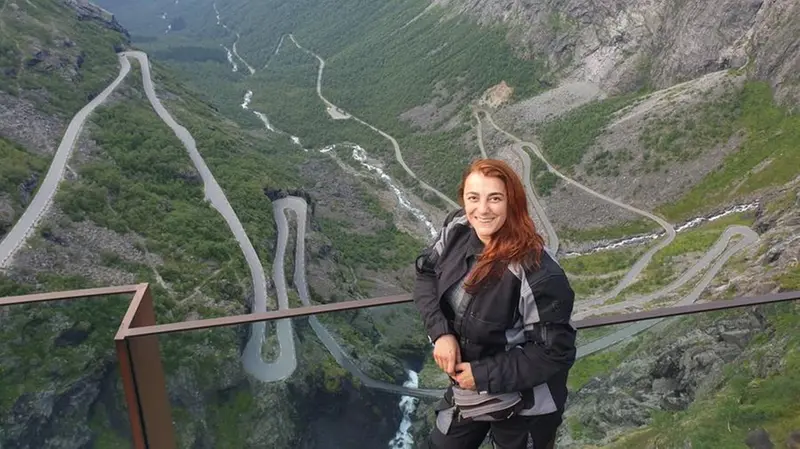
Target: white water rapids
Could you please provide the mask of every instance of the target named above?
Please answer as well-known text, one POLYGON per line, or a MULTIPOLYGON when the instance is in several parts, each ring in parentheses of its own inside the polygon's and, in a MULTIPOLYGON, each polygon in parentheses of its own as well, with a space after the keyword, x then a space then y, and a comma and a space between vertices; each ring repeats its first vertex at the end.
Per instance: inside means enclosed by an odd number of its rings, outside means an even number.
MULTIPOLYGON (((663 231, 654 233, 638 236, 617 241, 607 245, 600 246, 584 252, 570 252, 565 255, 569 256, 574 256, 585 255, 597 252, 615 249, 657 239, 664 235, 663 231)), ((704 222, 712 222, 729 215, 755 209, 759 206, 758 202, 748 204, 738 205, 733 207, 718 214, 708 217, 697 217, 675 228, 676 232, 679 233, 688 229, 695 227, 704 222)))
MULTIPOLYGON (((431 236, 436 236, 438 231, 433 224, 425 215, 421 210, 413 206, 406 196, 394 183, 391 177, 386 174, 382 168, 372 165, 367 162, 367 153, 360 145, 346 145, 352 149, 352 158, 357 161, 368 170, 377 174, 387 185, 395 195, 401 207, 407 210, 417 219, 424 224, 431 236)), ((320 153, 327 153, 335 149, 337 145, 329 145, 320 150, 320 153)))
POLYGON ((233 54, 230 49, 223 45, 220 45, 226 50, 227 54, 227 59, 232 66, 232 71, 234 72, 238 72, 238 66, 234 60, 234 58, 233 54))
MULTIPOLYGON (((403 417, 395 437, 389 443, 388 447, 391 449, 413 449, 413 437, 409 432, 411 425, 411 418, 417 406, 418 399, 410 396, 402 396, 399 403, 399 406, 403 413, 403 417)), ((403 385, 409 388, 418 388, 418 373, 412 370, 408 370, 408 380, 403 385)))
MULTIPOLYGON (((261 120, 267 130, 271 132, 278 133, 282 132, 273 127, 269 121, 268 117, 263 113, 255 110, 251 110, 249 106, 252 100, 253 94, 252 90, 248 90, 245 94, 243 101, 240 105, 243 109, 251 111, 255 115, 261 120)), ((295 136, 290 136, 290 140, 295 144, 302 148, 302 146, 299 138, 295 136)), ((304 148, 302 149, 307 152, 308 150, 304 148)))

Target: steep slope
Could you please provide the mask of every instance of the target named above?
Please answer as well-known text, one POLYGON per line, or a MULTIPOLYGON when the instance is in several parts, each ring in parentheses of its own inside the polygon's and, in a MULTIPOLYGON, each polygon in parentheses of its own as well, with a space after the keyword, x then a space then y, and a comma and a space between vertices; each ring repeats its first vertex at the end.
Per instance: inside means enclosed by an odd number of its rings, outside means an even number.
POLYGON ((117 75, 117 62, 113 50, 127 42, 127 36, 116 31, 117 24, 95 11, 87 10, 66 10, 58 1, 43 1, 36 7, 5 1, 0 14, 0 146, 4 163, 0 169, 0 239, 4 235, 30 200, 56 148, 67 119, 94 95, 98 93, 117 75), (83 21, 72 20, 53 21, 57 14, 64 14, 83 21))
MULTIPOLYGON (((669 212, 670 218, 684 220, 754 198, 750 187, 703 204, 671 205, 744 150, 759 162, 768 156, 741 137, 752 128, 739 109, 745 95, 760 96, 752 112, 765 108, 771 96, 791 114, 795 56, 792 20, 776 23, 776 13, 795 7, 790 3, 774 2, 730 5, 722 15, 699 3, 611 3, 593 6, 580 3, 468 2, 400 2, 389 5, 342 3, 334 11, 321 1, 251 3, 225 1, 133 8, 112 0, 104 2, 137 27, 141 43, 215 97, 213 102, 251 127, 262 124, 238 104, 246 91, 254 92, 251 105, 270 117, 271 124, 318 148, 345 140, 357 142, 382 163, 407 192, 419 185, 403 173, 382 139, 349 120, 330 120, 310 91, 315 61, 284 40, 288 32, 327 61, 321 87, 327 99, 394 136, 400 144, 404 160, 418 178, 452 197, 461 167, 480 153, 467 104, 478 101, 490 86, 506 86, 503 94, 486 103, 499 102, 498 122, 526 139, 541 139, 543 150, 562 169, 580 163, 575 175, 592 187, 647 208, 682 208, 682 212, 669 212), (160 14, 158 7, 186 22, 180 31, 162 34, 144 19, 160 14), (549 127, 542 124, 587 101, 586 108, 549 127), (235 42, 239 52, 230 61, 243 67, 234 73, 224 55, 235 42), (560 90, 542 94, 546 101, 527 100, 530 95, 558 85, 560 90), (768 93, 755 87, 760 80, 775 88, 768 93), (677 111, 691 120, 678 121, 668 118, 677 111), (203 80, 190 75, 203 66, 203 80), (256 72, 244 70, 243 61, 256 72)), ((532 171, 540 192, 556 194, 546 205, 561 232, 570 233, 591 227, 630 226, 634 215, 598 207, 578 192, 551 189, 559 183, 540 165, 532 171)), ((489 154, 502 154, 503 140, 487 130, 489 154)))
MULTIPOLYGON (((395 161, 394 140, 415 177, 453 197, 461 167, 481 153, 521 161, 518 144, 489 124, 488 117, 526 142, 540 142, 541 152, 561 170, 596 191, 667 217, 675 227, 700 215, 708 216, 744 201, 759 200, 762 206, 742 220, 748 225, 763 216, 765 204, 791 187, 796 165, 796 117, 772 102, 788 99, 792 90, 768 88, 792 77, 791 20, 775 25, 774 4, 731 6, 720 19, 703 5, 684 2, 651 8, 641 4, 532 6, 518 1, 505 8, 497 2, 341 2, 266 2, 212 1, 131 3, 108 0, 103 2, 134 29, 134 41, 179 75, 156 80, 168 101, 192 132, 207 137, 207 155, 237 210, 241 210, 265 266, 270 265, 271 222, 259 191, 264 187, 271 200, 289 191, 310 196, 316 210, 310 242, 312 297, 322 302, 378 292, 393 293, 410 284, 410 262, 428 229, 407 203, 435 224, 449 206, 427 190, 395 161), (749 62, 737 56, 751 25, 762 51, 740 70, 720 70, 749 62), (722 30, 695 49, 680 44, 710 28, 722 30), (208 108, 179 86, 183 81, 199 90, 222 114, 208 108), (519 43, 527 40, 545 46, 529 54, 519 43), (527 98, 564 80, 561 90, 527 98), (520 37, 525 29, 546 37, 520 37), (469 108, 472 102, 488 112, 479 114, 469 108), (342 108, 333 110, 320 96, 342 108), (249 141, 254 151, 239 151, 249 141), (539 20, 551 27, 529 26, 539 20)), ((592 248, 613 239, 652 231, 654 226, 569 188, 535 158, 529 145, 534 185, 569 250, 592 248)), ((206 414, 191 405, 180 408, 181 428, 187 442, 211 436, 244 444, 284 441, 301 432, 304 412, 297 408, 293 428, 267 437, 274 427, 251 424, 266 418, 258 407, 275 402, 260 393, 256 401, 235 377, 207 383, 235 388, 221 407, 206 414), (210 430, 196 423, 249 409, 244 422, 215 421, 220 427, 210 430)), ((168 272, 187 296, 197 284, 174 273, 187 271, 206 277, 229 262, 221 279, 245 276, 228 238, 208 227, 208 242, 192 241, 193 262, 168 272)), ((642 271, 639 288, 657 287, 679 275, 675 266, 663 267, 666 260, 683 269, 700 259, 707 246, 678 239, 653 257, 654 268, 642 271)), ((368 312, 340 318, 341 332, 359 355, 372 354, 387 329, 368 312), (363 323, 355 334, 350 333, 352 323, 363 323)), ((740 284, 790 271, 789 264, 765 256, 766 246, 753 246, 731 265, 749 268, 740 284)), ((103 174, 101 188, 83 186, 95 204, 83 205, 95 220, 132 218, 96 204, 119 181, 103 174)), ((322 372, 304 378, 322 381, 338 394, 342 375, 327 358, 322 372)), ((205 313, 219 313, 216 290, 191 297, 205 313)), ((611 276, 606 291, 624 276, 627 260, 611 270, 576 274, 611 276)), ((145 213, 160 217, 171 203, 155 196, 145 213)), ((395 357, 378 368, 398 379, 403 375, 395 357)), ((765 283, 738 292, 750 294, 788 287, 765 283)), ((178 236, 168 232, 155 238, 169 255, 176 249, 164 243, 178 236)), ((724 271, 711 288, 728 289, 725 279, 736 271, 724 271)), ((786 232, 773 234, 771 245, 790 244, 786 232)), ((304 346, 301 354, 312 354, 300 367, 323 355, 304 346)), ((417 340, 402 351, 413 354, 425 345, 417 340)), ((198 404, 189 388, 180 404, 198 404)), ((137 233, 152 232, 140 218, 137 233)), ((198 219, 213 211, 191 209, 198 219)), ((678 300, 685 289, 659 301, 678 300)), ((139 124, 158 128, 157 121, 139 124)), ((314 428, 327 428, 323 419, 314 428)))
MULTIPOLYGON (((202 180, 181 143, 158 117, 144 95, 137 63, 120 86, 86 122, 56 197, 33 234, 0 276, 0 295, 149 281, 156 297, 159 321, 164 322, 246 313, 254 291, 242 253, 221 216, 205 202, 202 180)), ((420 243, 413 235, 390 232, 399 249, 389 252, 377 251, 393 224, 366 184, 355 179, 343 201, 321 195, 313 198, 301 188, 313 185, 337 167, 324 154, 311 161, 300 159, 290 141, 266 140, 242 130, 178 83, 170 72, 156 66, 153 73, 158 94, 173 116, 191 132, 199 150, 239 216, 267 272, 271 267, 276 235, 269 199, 291 192, 314 199, 310 251, 318 251, 316 277, 324 282, 315 300, 398 291, 398 268, 409 266, 420 243), (342 228, 352 232, 351 219, 364 218, 357 232, 379 234, 370 242, 354 242, 342 228), (375 278, 377 287, 367 281, 351 284, 351 270, 364 268, 375 278), (344 206, 356 211, 374 209, 372 214, 342 216, 333 213, 344 206), (304 165, 317 166, 311 176, 304 165), (336 247, 323 232, 332 232, 336 247)), ((326 424, 342 418, 341 429, 361 420, 382 420, 372 436, 379 443, 390 440, 398 421, 394 398, 359 389, 300 321, 296 324, 299 370, 285 383, 256 383, 242 368, 241 349, 249 335, 247 329, 226 329, 162 339, 161 343, 181 448, 221 444, 286 447, 312 440, 303 429, 319 419, 326 424), (313 399, 373 404, 371 408, 336 417, 317 411, 313 399)), ((0 445, 12 447, 120 447, 129 437, 119 389, 111 339, 125 308, 124 297, 104 300, 5 310, 0 315, 0 371, 5 379, 0 388, 0 445)), ((2 184, 9 194, 35 195, 36 182, 50 163, 45 150, 55 148, 72 113, 68 103, 51 103, 43 100, 67 90, 80 93, 80 82, 45 73, 32 75, 23 88, 13 91, 32 123, 59 126, 48 135, 4 133, 2 168, 10 175, 2 184), (31 90, 42 102, 24 100, 31 90)), ((114 53, 116 38, 104 49, 101 40, 83 41, 84 26, 104 29, 117 23, 109 19, 97 25, 83 21, 86 8, 71 9, 60 2, 14 5, 14 19, 34 17, 41 23, 60 22, 71 47, 97 46, 97 55, 115 61, 101 72, 109 83, 118 74, 121 61, 114 53)), ((362 357, 362 367, 374 376, 399 383, 405 378, 403 353, 390 348, 401 344, 410 354, 424 342, 382 338, 368 317, 354 325, 355 313, 341 333, 335 320, 330 326, 349 347, 373 346, 377 341, 388 353, 362 357)), ((9 112, 3 122, 7 129, 26 130, 20 123, 9 112)), ((271 336, 264 344, 263 355, 268 361, 277 349, 271 336)), ((34 41, 23 28, 10 35, 18 42, 34 41)), ((402 309, 396 319, 402 322, 409 311, 402 309)), ((3 12, 0 25, 11 20, 3 12)), ((332 442, 345 434, 331 434, 332 442)))
POLYGON ((455 11, 474 17, 482 24, 505 23, 511 28, 510 39, 525 54, 546 55, 551 68, 568 80, 593 82, 605 89, 628 91, 642 85, 663 88, 715 71, 741 67, 752 61, 758 79, 769 82, 780 104, 796 107, 798 63, 796 35, 798 3, 791 0, 713 3, 697 2, 606 1, 590 3, 582 1, 507 2, 451 0, 442 2, 455 11))
MULTIPOLYGON (((752 447, 745 443, 759 429, 766 429, 776 447, 783 447, 792 432, 800 429, 795 397, 800 386, 797 376, 798 350, 798 301, 792 303, 748 308, 683 318, 662 323, 650 333, 614 348, 579 361, 571 376, 572 397, 566 424, 560 435, 559 447, 665 448, 696 447, 752 447)), ((798 288, 797 246, 790 243, 798 231, 799 196, 796 184, 769 201, 754 227, 762 231, 762 247, 748 250, 727 266, 705 295, 711 300, 723 300, 735 295, 755 295, 798 288)), ((597 338, 587 332, 584 338, 597 338)))

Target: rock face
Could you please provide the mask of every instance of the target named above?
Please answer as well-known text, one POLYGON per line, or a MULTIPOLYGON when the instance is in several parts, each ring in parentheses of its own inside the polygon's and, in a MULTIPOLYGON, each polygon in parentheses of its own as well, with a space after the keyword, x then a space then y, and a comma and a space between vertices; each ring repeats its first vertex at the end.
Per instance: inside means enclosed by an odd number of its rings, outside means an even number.
POLYGON ((746 438, 745 442, 750 449, 772 449, 775 447, 770 438, 769 434, 763 429, 759 427, 759 429, 752 431, 746 438))
POLYGON ((10 198, 6 195, 0 193, 0 238, 6 234, 10 230, 14 223, 16 215, 10 198))
MULTIPOLYGON (((117 375, 112 358, 103 368, 91 372, 74 383, 65 391, 46 390, 35 394, 25 394, 17 400, 3 425, 5 434, 3 439, 12 447, 22 449, 90 447, 94 434, 86 419, 94 405, 99 402, 114 404, 114 394, 111 390, 115 384, 117 375)), ((122 425, 126 418, 122 409, 115 409, 113 416, 108 416, 113 424, 122 425)), ((125 434, 126 427, 117 427, 114 429, 125 434)))
MULTIPOLYGON (((685 410, 695 399, 713 391, 724 381, 723 372, 724 366, 741 358, 747 359, 746 346, 755 336, 769 332, 769 325, 759 311, 742 311, 734 312, 730 317, 704 322, 699 326, 688 326, 681 322, 653 331, 657 334, 632 351, 631 356, 607 377, 593 379, 572 395, 565 416, 578 421, 584 429, 584 438, 588 437, 596 444, 628 430, 647 424, 653 410, 675 411, 685 410)), ((571 434, 573 440, 581 439, 571 434)))
POLYGON ((76 10, 77 14, 79 20, 93 20, 99 22, 108 28, 119 32, 127 37, 130 42, 130 36, 127 30, 119 24, 113 14, 87 0, 62 0, 65 4, 76 10))
POLYGON ((55 153, 59 140, 66 126, 62 120, 37 110, 31 102, 5 93, 0 93, 0 135, 11 140, 18 142, 26 148, 40 155, 49 155, 55 153))
POLYGON ((457 13, 465 13, 476 18, 482 24, 504 23, 511 27, 511 39, 527 57, 543 57, 562 79, 597 83, 607 90, 631 90, 646 84, 661 89, 714 71, 745 66, 748 62, 755 63, 757 77, 770 81, 778 89, 777 96, 787 104, 798 96, 798 86, 788 86, 787 81, 796 80, 800 69, 800 54, 796 51, 787 57, 787 51, 797 46, 795 35, 800 15, 800 5, 790 0, 765 0, 702 2, 636 0, 632 1, 604 0, 590 2, 582 0, 532 2, 528 0, 450 0, 448 5, 457 13), (749 61, 748 52, 755 60, 749 61))

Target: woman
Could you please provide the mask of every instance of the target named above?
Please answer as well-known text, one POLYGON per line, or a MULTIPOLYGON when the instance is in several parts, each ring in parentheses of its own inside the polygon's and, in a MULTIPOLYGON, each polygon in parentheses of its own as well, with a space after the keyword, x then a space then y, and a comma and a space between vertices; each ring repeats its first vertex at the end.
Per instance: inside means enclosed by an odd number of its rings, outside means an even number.
POLYGON ((567 395, 567 374, 575 359, 575 330, 571 323, 574 295, 563 270, 545 249, 543 240, 528 214, 527 201, 521 180, 509 165, 499 160, 484 159, 475 161, 465 172, 457 191, 463 208, 449 214, 437 238, 416 260, 417 277, 413 297, 434 348, 433 356, 438 366, 450 376, 452 385, 436 412, 436 425, 427 443, 435 449, 477 449, 490 430, 496 449, 525 449, 530 435, 536 449, 545 448, 552 443, 561 420, 567 395))

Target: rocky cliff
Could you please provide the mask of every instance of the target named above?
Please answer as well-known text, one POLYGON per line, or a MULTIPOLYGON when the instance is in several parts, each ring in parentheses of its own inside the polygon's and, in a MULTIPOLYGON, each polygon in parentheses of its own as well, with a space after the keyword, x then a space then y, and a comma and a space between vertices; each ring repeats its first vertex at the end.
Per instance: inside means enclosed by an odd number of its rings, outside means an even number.
POLYGON ((769 81, 776 90, 776 97, 784 104, 794 106, 800 90, 797 84, 800 67, 797 32, 800 27, 800 3, 793 0, 763 0, 704 2, 637 0, 633 1, 607 0, 594 1, 578 0, 561 1, 557 0, 534 1, 528 0, 436 0, 457 13, 469 14, 483 24, 503 23, 510 26, 509 38, 524 56, 545 58, 558 78, 596 83, 608 91, 629 91, 645 85, 661 89, 717 70, 743 67, 751 63, 756 78, 769 81))
POLYGON ((92 3, 87 0, 61 0, 68 6, 76 11, 78 20, 82 21, 87 20, 95 21, 110 29, 118 32, 124 35, 130 40, 130 36, 128 32, 117 20, 113 14, 97 5, 92 3))

